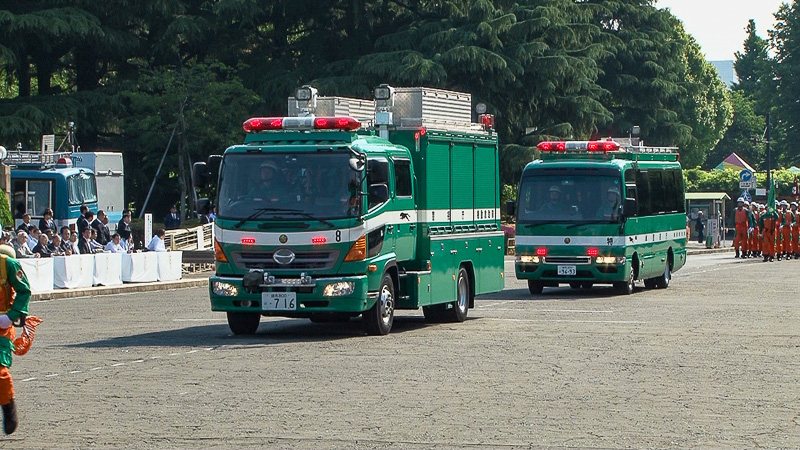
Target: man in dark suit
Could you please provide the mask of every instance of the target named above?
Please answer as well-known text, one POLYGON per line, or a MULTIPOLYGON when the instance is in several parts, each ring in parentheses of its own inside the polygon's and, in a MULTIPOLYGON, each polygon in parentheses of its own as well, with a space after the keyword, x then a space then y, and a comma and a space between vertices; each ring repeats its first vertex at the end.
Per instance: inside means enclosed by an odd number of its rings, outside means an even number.
POLYGON ((124 243, 123 246, 126 250, 130 248, 132 232, 132 229, 130 225, 131 219, 131 213, 128 209, 123 212, 123 216, 117 226, 117 232, 121 237, 124 243))
POLYGON ((30 233, 30 229, 34 226, 31 222, 31 218, 29 213, 25 212, 22 216, 23 222, 17 227, 16 231, 23 231, 26 233, 30 233))
POLYGON ((181 219, 177 212, 175 205, 170 208, 170 213, 165 217, 164 222, 165 229, 169 230, 172 229, 176 229, 180 227, 181 223, 181 219))
POLYGON ((90 243, 91 235, 91 227, 85 227, 82 234, 78 242, 78 247, 80 254, 91 254, 95 253, 95 252, 90 243))
POLYGON ((84 215, 88 212, 88 207, 85 205, 81 205, 80 210, 80 215, 77 219, 76 223, 77 229, 79 234, 82 234, 84 228, 88 227, 89 223, 84 215))
POLYGON ((97 218, 89 225, 97 231, 97 241, 104 246, 111 240, 110 231, 108 227, 104 222, 105 214, 103 210, 99 210, 97 214, 97 218))

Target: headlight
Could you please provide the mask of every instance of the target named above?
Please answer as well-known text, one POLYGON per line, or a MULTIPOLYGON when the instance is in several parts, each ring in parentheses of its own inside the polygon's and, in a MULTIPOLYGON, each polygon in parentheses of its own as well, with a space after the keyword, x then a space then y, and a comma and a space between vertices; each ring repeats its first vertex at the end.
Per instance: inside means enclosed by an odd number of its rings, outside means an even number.
POLYGON ((238 290, 237 286, 229 283, 218 281, 214 281, 212 284, 212 290, 216 295, 233 297, 238 295, 238 290))
POLYGON ((520 263, 539 263, 541 259, 539 256, 521 255, 516 256, 516 261, 520 263))
POLYGON ((599 264, 625 264, 627 258, 623 257, 597 257, 596 259, 596 263, 599 264))
POLYGON ((343 296, 352 294, 354 291, 355 283, 350 281, 343 281, 329 284, 324 288, 323 292, 323 296, 330 297, 343 296))

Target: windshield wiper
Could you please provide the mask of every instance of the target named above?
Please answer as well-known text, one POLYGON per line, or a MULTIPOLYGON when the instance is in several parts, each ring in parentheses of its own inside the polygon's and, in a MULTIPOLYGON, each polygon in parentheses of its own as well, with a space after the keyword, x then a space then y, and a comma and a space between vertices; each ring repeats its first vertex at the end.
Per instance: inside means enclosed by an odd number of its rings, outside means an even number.
POLYGON ((284 209, 279 212, 284 212, 290 214, 296 214, 314 220, 316 220, 324 224, 330 226, 328 227, 333 228, 336 226, 332 223, 324 219, 316 217, 309 213, 305 212, 301 210, 291 209, 284 209))
POLYGON ((567 229, 576 227, 578 226, 594 224, 609 224, 618 223, 607 220, 595 220, 593 221, 587 221, 578 223, 574 223, 566 226, 567 229))
POLYGON ((247 222, 255 219, 267 212, 291 212, 295 210, 276 208, 258 208, 249 216, 241 220, 234 225, 234 228, 240 228, 243 224, 247 222))

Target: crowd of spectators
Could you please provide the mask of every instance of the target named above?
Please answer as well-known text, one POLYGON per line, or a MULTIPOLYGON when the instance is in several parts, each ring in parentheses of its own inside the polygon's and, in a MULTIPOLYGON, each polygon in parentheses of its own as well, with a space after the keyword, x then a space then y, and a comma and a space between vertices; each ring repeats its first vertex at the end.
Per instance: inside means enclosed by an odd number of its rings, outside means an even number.
MULTIPOLYGON (((54 220, 52 209, 46 208, 38 226, 32 224, 30 214, 26 213, 22 215, 23 222, 13 231, 0 231, 0 244, 11 244, 15 250, 17 258, 40 258, 81 254, 92 254, 101 252, 120 253, 136 252, 131 225, 131 212, 126 210, 117 225, 117 233, 111 234, 108 224, 110 219, 101 209, 96 215, 84 205, 80 208, 81 214, 73 227, 63 226, 58 229, 54 220)), ((164 243, 165 231, 159 228, 155 230, 154 237, 143 251, 167 252, 164 243)))

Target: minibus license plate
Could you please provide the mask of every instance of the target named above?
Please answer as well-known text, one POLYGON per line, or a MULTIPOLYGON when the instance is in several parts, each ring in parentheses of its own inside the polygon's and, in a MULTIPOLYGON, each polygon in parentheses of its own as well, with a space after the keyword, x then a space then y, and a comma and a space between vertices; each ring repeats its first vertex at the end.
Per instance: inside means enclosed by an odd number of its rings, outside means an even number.
POLYGON ((262 292, 262 310, 267 311, 289 311, 296 310, 296 292, 262 292))
POLYGON ((576 266, 572 265, 559 265, 557 268, 557 273, 559 276, 563 275, 568 276, 572 276, 576 275, 576 266))

